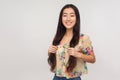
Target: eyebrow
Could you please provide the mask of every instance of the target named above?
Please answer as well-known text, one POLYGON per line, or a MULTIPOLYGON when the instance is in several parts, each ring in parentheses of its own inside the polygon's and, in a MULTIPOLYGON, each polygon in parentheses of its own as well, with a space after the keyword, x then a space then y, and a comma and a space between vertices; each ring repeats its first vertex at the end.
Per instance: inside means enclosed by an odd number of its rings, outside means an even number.
MULTIPOLYGON (((67 13, 62 13, 65 14, 69 14, 67 13)), ((69 13, 72 14, 76 14, 74 13, 69 13)))

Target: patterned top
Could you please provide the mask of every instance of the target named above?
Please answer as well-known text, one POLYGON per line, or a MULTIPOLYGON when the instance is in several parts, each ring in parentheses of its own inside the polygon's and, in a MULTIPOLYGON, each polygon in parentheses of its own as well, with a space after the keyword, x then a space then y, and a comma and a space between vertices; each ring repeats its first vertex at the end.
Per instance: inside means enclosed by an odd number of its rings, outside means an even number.
MULTIPOLYGON (((69 55, 70 56, 67 51, 69 47, 69 44, 66 44, 62 45, 58 45, 58 49, 56 53, 56 67, 54 71, 56 75, 56 76, 70 78, 77 77, 83 74, 86 74, 87 72, 87 67, 86 62, 79 58, 77 58, 77 64, 71 73, 67 73, 66 70, 67 63, 69 59, 69 55)), ((78 51, 82 50, 82 53, 87 54, 85 55, 93 54, 93 49, 91 43, 91 42, 88 35, 82 34, 81 35, 79 40, 79 44, 75 46, 75 49, 78 51)))

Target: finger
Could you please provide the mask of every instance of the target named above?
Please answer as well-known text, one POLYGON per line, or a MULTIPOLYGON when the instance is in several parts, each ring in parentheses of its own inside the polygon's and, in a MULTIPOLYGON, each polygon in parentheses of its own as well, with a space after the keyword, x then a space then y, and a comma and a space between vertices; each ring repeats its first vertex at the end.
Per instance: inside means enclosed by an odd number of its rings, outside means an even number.
POLYGON ((52 46, 56 48, 57 48, 57 46, 53 45, 52 46))
POLYGON ((51 49, 50 47, 48 51, 51 53, 56 52, 56 49, 51 47, 51 49))
POLYGON ((74 56, 74 54, 70 53, 71 56, 74 56))
POLYGON ((74 48, 68 48, 68 50, 74 50, 74 48))
POLYGON ((52 52, 55 52, 56 54, 57 49, 53 48, 52 47, 52 52))
POLYGON ((73 50, 74 49, 67 49, 69 50, 67 51, 71 53, 73 50))
POLYGON ((52 49, 58 50, 57 49, 59 48, 57 47, 53 47, 52 45, 52 49))
POLYGON ((51 50, 50 53, 57 53, 55 51, 51 50))
POLYGON ((58 50, 55 48, 50 49, 55 52, 58 50))
POLYGON ((68 50, 71 50, 73 48, 68 48, 68 50))
POLYGON ((57 50, 57 48, 53 46, 51 46, 50 45, 49 50, 53 49, 57 50))
POLYGON ((57 46, 52 45, 48 48, 57 48, 57 46))
POLYGON ((69 54, 72 55, 72 51, 68 51, 69 54))
POLYGON ((51 47, 57 50, 59 48, 57 47, 51 47))
POLYGON ((74 50, 68 50, 68 51, 70 55, 74 55, 74 50))

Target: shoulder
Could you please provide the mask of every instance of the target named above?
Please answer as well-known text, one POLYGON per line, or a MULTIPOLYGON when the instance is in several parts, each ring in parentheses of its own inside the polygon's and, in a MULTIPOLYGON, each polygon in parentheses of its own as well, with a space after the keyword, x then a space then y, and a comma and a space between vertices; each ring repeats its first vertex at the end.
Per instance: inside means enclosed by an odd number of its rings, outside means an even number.
POLYGON ((89 40, 89 35, 81 33, 80 36, 81 39, 84 40, 89 40))
POLYGON ((81 41, 84 47, 85 48, 90 47, 88 48, 92 48, 92 41, 90 39, 89 35, 85 34, 82 34, 82 37, 80 39, 80 43, 81 41))

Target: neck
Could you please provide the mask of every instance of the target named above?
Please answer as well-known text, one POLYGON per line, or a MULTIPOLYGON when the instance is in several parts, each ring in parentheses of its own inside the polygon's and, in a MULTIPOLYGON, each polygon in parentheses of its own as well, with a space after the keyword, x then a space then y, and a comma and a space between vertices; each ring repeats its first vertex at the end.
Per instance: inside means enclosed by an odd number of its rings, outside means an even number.
POLYGON ((68 30, 67 28, 66 31, 65 36, 70 36, 68 37, 73 36, 73 30, 71 29, 68 30))

